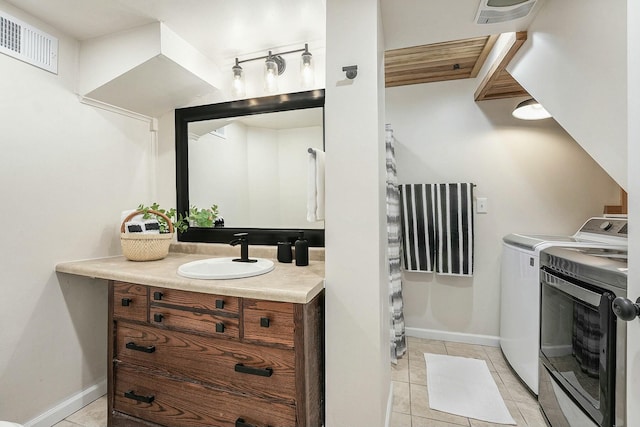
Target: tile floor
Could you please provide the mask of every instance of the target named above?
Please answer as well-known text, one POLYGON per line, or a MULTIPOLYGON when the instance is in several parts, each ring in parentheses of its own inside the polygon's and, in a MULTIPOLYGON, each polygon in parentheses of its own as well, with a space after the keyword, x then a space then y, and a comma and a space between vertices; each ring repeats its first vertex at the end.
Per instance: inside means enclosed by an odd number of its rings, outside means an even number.
POLYGON ((98 399, 68 417, 64 420, 54 425, 53 427, 76 427, 80 426, 85 427, 107 427, 107 397, 104 395, 98 399))
POLYGON ((444 354, 481 359, 485 360, 509 411, 519 427, 527 426, 534 427, 547 427, 540 411, 536 398, 523 386, 508 366, 499 348, 423 339, 408 337, 408 353, 399 361, 398 365, 392 367, 392 377, 394 392, 393 411, 391 417, 391 427, 505 427, 505 425, 489 423, 429 409, 426 382, 426 369, 424 353, 444 354))
MULTIPOLYGON (((506 363, 499 348, 421 339, 408 337, 408 353, 399 361, 398 365, 392 367, 392 377, 394 389, 393 411, 391 417, 391 427, 506 427, 503 425, 484 422, 429 409, 426 382, 426 367, 423 353, 428 352, 433 353, 476 358, 485 360, 495 380, 508 409, 519 427, 546 427, 536 400, 514 375, 506 363)), ((105 427, 107 416, 107 401, 105 395, 52 427, 105 427)))

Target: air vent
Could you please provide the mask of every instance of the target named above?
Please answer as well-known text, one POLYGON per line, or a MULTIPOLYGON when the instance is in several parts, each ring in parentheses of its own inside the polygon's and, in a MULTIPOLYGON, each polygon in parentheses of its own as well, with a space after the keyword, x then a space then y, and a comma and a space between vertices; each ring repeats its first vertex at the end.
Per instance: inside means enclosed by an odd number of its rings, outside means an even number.
POLYGON ((0 52, 53 73, 57 74, 58 44, 58 39, 5 13, 0 11, 0 52))
POLYGON ((533 8, 537 0, 482 0, 476 16, 476 24, 492 24, 515 20, 527 16, 533 8))

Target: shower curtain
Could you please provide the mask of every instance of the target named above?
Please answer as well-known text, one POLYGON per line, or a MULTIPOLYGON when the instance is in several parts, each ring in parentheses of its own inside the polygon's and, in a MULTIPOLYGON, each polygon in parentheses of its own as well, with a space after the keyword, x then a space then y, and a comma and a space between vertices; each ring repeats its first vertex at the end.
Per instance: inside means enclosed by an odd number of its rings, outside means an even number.
POLYGON ((387 219, 389 274, 390 307, 391 329, 390 333, 391 349, 391 361, 397 364, 397 359, 403 355, 406 351, 405 327, 404 322, 401 277, 401 248, 400 213, 399 191, 397 181, 393 129, 387 123, 385 140, 386 148, 386 168, 387 172, 386 189, 387 219))

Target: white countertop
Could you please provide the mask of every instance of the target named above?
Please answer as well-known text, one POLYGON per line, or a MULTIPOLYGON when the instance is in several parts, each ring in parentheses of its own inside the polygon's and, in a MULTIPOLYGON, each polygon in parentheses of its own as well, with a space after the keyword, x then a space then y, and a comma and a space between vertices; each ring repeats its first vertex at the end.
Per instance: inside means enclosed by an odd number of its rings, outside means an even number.
MULTIPOLYGON (((130 261, 121 256, 58 263, 56 267, 56 272, 110 280, 122 281, 131 283, 197 292, 294 303, 308 303, 324 289, 324 261, 312 260, 318 256, 312 256, 308 266, 299 267, 292 263, 280 263, 274 259, 275 269, 267 274, 245 278, 218 280, 189 279, 177 275, 177 267, 188 262, 220 256, 229 256, 228 248, 212 246, 218 254, 204 253, 184 253, 188 252, 203 252, 195 249, 193 244, 184 245, 178 244, 172 246, 172 250, 184 248, 184 252, 170 252, 168 256, 162 260, 141 262, 130 261)), ((270 252, 262 250, 262 254, 249 254, 252 257, 268 258, 270 252)))

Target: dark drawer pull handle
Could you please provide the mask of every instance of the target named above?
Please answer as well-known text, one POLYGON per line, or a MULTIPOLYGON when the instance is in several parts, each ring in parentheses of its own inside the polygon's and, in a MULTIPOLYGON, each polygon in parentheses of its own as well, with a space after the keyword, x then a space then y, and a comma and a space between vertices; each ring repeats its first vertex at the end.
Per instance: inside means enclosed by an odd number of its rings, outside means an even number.
POLYGON ((273 368, 255 368, 246 366, 240 363, 235 365, 235 371, 237 372, 254 375, 266 377, 270 377, 273 373, 273 368))
POLYGON ((224 309, 224 300, 216 299, 215 303, 215 307, 218 309, 224 309))
POLYGON ((157 322, 162 322, 164 315, 160 313, 155 313, 154 316, 154 321, 157 322))
POLYGON ((224 333, 225 327, 224 323, 220 322, 218 323, 216 323, 216 325, 215 329, 217 333, 224 333))
POLYGON ((238 418, 235 423, 235 427, 255 427, 254 425, 246 423, 243 418, 238 418))
POLYGON ((270 326, 270 322, 269 318, 263 317, 261 317, 260 320, 260 326, 263 327, 267 328, 270 326))
POLYGON ((151 403, 155 400, 153 395, 145 396, 135 394, 133 390, 131 390, 124 393, 124 397, 141 402, 146 403, 151 403))
MULTIPOLYGON (((257 426, 245 422, 244 419, 240 418, 238 418, 235 423, 235 427, 257 427, 257 426)), ((267 427, 269 427, 268 425, 267 427)))
POLYGON ((132 299, 128 298, 122 298, 121 302, 122 306, 129 306, 132 301, 132 299))
POLYGON ((162 300, 163 294, 162 292, 155 291, 153 295, 155 301, 156 300, 162 300))
POLYGON ((130 342, 126 343, 126 348, 129 349, 142 352, 149 353, 154 353, 156 349, 155 346, 139 346, 137 345, 133 342, 130 342))

